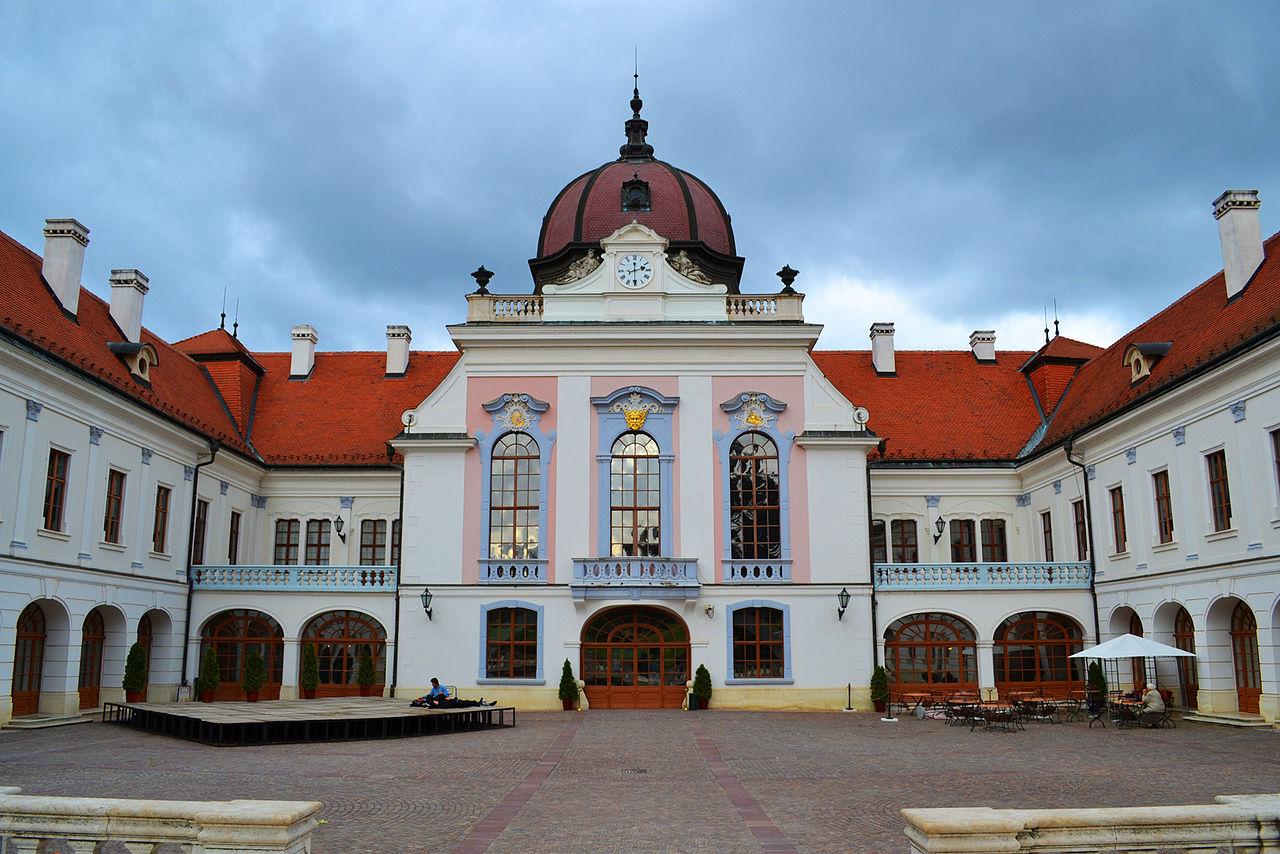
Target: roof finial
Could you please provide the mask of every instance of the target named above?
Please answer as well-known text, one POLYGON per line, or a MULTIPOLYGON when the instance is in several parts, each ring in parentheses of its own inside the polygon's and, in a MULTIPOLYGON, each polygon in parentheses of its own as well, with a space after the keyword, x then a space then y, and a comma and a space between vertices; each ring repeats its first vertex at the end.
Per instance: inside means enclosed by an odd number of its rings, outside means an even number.
POLYGON ((1048 316, 1048 306, 1044 305, 1044 320, 1045 324, 1044 329, 1045 341, 1046 345, 1050 343, 1049 325, 1048 316))
POLYGON ((237 297, 235 305, 235 310, 232 333, 232 338, 238 338, 238 305, 239 301, 237 297))
POLYGON ((226 294, 226 287, 225 284, 222 297, 222 308, 220 316, 220 320, 219 329, 225 329, 225 322, 226 314, 225 310, 226 294))
POLYGON ((1059 328, 1058 311, 1056 303, 1056 296, 1053 300, 1054 310, 1054 337, 1057 337, 1059 334, 1059 328))
POLYGON ((638 90, 638 47, 635 56, 635 67, 633 75, 633 96, 629 104, 634 114, 624 125, 627 136, 627 143, 620 148, 620 160, 653 160, 654 148, 646 142, 648 122, 640 117, 640 112, 643 107, 643 103, 638 90))

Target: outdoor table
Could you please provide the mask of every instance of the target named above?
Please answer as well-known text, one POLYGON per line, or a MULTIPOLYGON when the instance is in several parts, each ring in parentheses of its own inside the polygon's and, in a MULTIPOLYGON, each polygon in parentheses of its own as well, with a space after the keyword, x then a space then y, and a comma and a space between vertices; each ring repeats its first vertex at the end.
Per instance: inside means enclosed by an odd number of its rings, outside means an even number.
POLYGON ((926 692, 905 692, 900 695, 905 711, 912 712, 917 708, 928 704, 931 699, 931 695, 926 692))
POLYGON ((1013 701, 1014 705, 1023 716, 1051 723, 1061 723, 1057 701, 1051 698, 1040 696, 1031 696, 1023 697, 1013 701))
POLYGON ((981 723, 985 731, 1000 729, 1007 732, 1014 731, 1021 726, 1015 707, 1005 703, 996 702, 992 703, 982 703, 975 709, 976 713, 971 725, 971 732, 981 723))
POLYGON ((1140 715, 1144 707, 1142 701, 1126 700, 1112 700, 1110 705, 1111 716, 1120 728, 1124 728, 1137 725, 1140 721, 1140 715))

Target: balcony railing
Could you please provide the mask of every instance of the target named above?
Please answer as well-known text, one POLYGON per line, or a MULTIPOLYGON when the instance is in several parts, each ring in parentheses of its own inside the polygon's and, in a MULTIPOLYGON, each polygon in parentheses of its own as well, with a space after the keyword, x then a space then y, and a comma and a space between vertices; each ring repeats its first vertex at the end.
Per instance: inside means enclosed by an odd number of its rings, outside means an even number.
POLYGON ((1090 565, 1084 562, 1066 563, 985 563, 925 564, 874 564, 873 569, 874 586, 878 590, 947 590, 1042 589, 1089 589, 1091 574, 1090 565))
POLYGON ((570 585, 574 598, 697 598, 700 587, 696 558, 673 558, 651 557, 644 558, 613 557, 609 558, 574 558, 573 563, 573 579, 570 585))
POLYGON ((362 566, 296 566, 274 565, 200 565, 190 568, 195 589, 206 590, 302 591, 326 592, 394 592, 396 588, 396 567, 362 566))
POLYGON ((508 585, 513 584, 547 584, 546 559, 536 559, 517 561, 488 560, 482 559, 479 563, 479 583, 508 585))
MULTIPOLYGON (((466 297, 468 305, 467 322, 488 322, 507 323, 540 322, 543 316, 543 297, 534 295, 470 294, 466 297)), ((804 295, 799 293, 779 294, 726 295, 726 315, 730 322, 780 321, 803 321, 802 306, 804 295)))
POLYGON ((786 294, 781 293, 774 295, 726 295, 726 308, 729 320, 735 322, 768 321, 803 321, 802 303, 805 295, 798 293, 786 294))
POLYGON ((772 584, 789 583, 791 579, 791 560, 778 559, 767 561, 744 561, 732 560, 723 562, 724 584, 772 584))

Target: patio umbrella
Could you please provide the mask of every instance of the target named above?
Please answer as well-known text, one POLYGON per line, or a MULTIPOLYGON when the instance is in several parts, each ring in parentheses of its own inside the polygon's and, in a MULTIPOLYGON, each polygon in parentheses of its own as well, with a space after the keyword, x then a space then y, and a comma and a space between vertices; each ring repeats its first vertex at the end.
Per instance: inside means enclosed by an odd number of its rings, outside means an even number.
POLYGON ((1145 638, 1126 633, 1111 640, 1071 655, 1070 658, 1104 659, 1176 657, 1195 657, 1195 653, 1190 652, 1145 638))

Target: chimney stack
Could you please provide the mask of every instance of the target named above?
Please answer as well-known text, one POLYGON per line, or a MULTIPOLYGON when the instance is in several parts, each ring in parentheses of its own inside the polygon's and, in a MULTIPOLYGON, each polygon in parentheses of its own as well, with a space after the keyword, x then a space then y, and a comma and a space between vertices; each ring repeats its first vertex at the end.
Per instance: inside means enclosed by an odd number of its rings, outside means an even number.
POLYGON ((873 323, 870 328, 870 336, 872 344, 872 355, 873 367, 878 375, 894 375, 896 371, 895 366, 894 335, 895 328, 893 323, 873 323))
POLYGON ((1243 290, 1262 262, 1263 252, 1258 210, 1261 204, 1256 190, 1226 190, 1215 200, 1213 211, 1218 223, 1223 259, 1227 298, 1231 299, 1243 290))
POLYGON ((149 290, 147 277, 141 271, 134 269, 113 269, 109 278, 111 289, 110 316, 120 328, 128 342, 139 343, 144 299, 149 290))
POLYGON ((311 374, 314 366, 316 346, 318 339, 316 331, 313 327, 307 324, 300 324, 293 327, 291 331, 292 343, 292 354, 290 370, 290 379, 305 378, 311 374))
POLYGON ((89 241, 89 229, 73 218, 52 218, 46 220, 44 231, 45 239, 42 273, 64 310, 73 316, 77 313, 85 248, 89 241))
POLYGON ((409 327, 404 325, 387 325, 386 330, 387 346, 386 369, 386 376, 402 376, 406 373, 409 362, 409 358, 411 339, 411 331, 409 327))
POLYGON ((980 362, 996 362, 995 346, 996 336, 994 330, 975 330, 970 337, 970 346, 974 356, 980 362))

